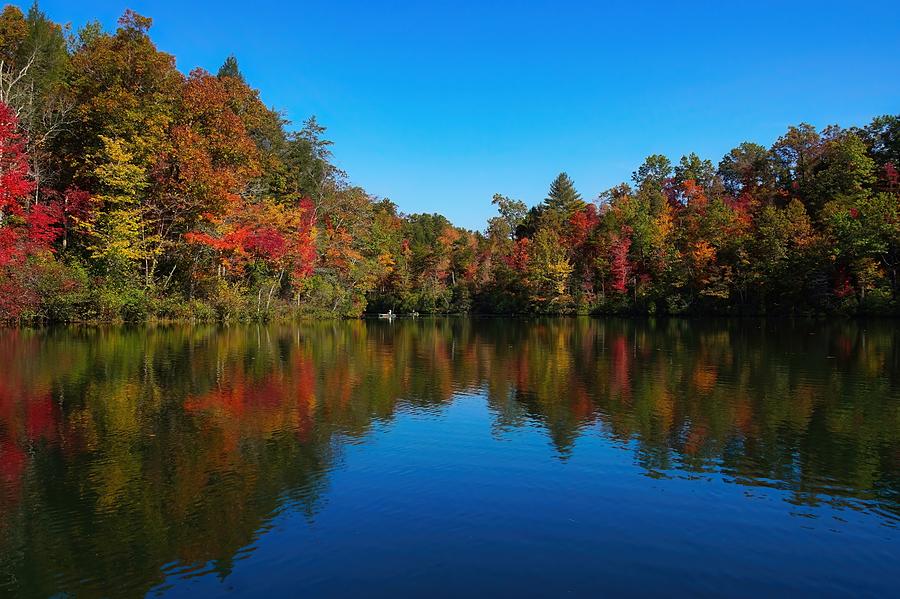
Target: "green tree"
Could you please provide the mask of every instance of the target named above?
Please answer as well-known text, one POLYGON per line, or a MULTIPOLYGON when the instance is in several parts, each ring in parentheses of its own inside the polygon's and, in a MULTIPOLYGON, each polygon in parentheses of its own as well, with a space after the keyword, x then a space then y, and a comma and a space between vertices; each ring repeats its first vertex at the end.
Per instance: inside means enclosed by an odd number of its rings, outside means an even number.
POLYGON ((894 115, 882 115, 873 119, 871 123, 857 133, 865 140, 871 155, 879 167, 891 163, 895 169, 900 169, 900 116, 894 115))
POLYGON ((245 80, 240 70, 237 59, 234 55, 229 55, 220 68, 217 73, 217 77, 221 79, 228 77, 244 82, 245 80))
POLYGON ((527 206, 521 200, 515 200, 497 193, 492 197, 492 204, 496 206, 500 216, 489 219, 488 228, 491 234, 499 238, 514 238, 518 228, 523 222, 527 213, 527 206))
POLYGON ((670 161, 666 156, 658 154, 654 154, 647 157, 644 162, 632 175, 632 179, 637 186, 640 187, 648 183, 661 187, 671 175, 672 171, 672 166, 670 161))
POLYGON ((875 162, 868 154, 868 149, 865 143, 859 136, 852 132, 839 131, 832 137, 826 140, 822 149, 816 174, 814 186, 817 203, 824 203, 833 199, 843 197, 862 197, 869 193, 875 182, 875 162))
POLYGON ((548 194, 544 201, 544 205, 545 211, 560 215, 564 218, 568 218, 575 212, 584 208, 585 204, 581 196, 574 187, 574 183, 570 177, 564 172, 559 174, 551 184, 548 194))
POLYGON ((721 160, 718 167, 718 172, 727 191, 735 196, 746 193, 756 196, 771 194, 774 184, 774 176, 771 157, 767 148, 755 143, 746 142, 729 151, 721 160))
POLYGON ((674 180, 676 185, 680 185, 689 180, 693 181, 703 189, 708 194, 712 193, 715 189, 717 182, 717 173, 711 161, 700 159, 697 154, 693 153, 686 156, 682 156, 678 164, 674 169, 674 180))
POLYGON ((821 152, 821 137, 813 126, 804 123, 789 128, 787 133, 780 137, 771 148, 775 178, 782 194, 788 197, 798 197, 815 213, 822 204, 815 194, 815 172, 821 152))

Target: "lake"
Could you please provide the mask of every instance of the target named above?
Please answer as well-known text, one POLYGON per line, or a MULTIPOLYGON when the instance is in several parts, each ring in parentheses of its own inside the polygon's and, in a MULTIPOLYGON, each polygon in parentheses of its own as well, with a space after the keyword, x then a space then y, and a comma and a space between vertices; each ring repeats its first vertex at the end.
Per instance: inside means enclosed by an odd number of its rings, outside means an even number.
POLYGON ((900 595, 900 327, 896 321, 530 319, 422 318, 270 325, 28 329, 0 329, 0 596, 300 596, 331 597, 590 596, 624 594, 766 595, 900 595))

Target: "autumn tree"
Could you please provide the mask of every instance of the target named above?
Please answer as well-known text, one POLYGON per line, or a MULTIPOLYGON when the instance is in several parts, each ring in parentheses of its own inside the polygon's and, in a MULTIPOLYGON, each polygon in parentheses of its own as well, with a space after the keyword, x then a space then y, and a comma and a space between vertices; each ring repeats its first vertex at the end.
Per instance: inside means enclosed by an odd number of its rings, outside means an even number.
POLYGON ((58 212, 55 206, 34 204, 30 197, 35 185, 30 176, 28 167, 29 161, 25 149, 28 144, 18 130, 18 122, 13 110, 0 102, 0 319, 17 319, 24 311, 36 308, 42 300, 40 290, 41 262, 51 261, 52 244, 58 234, 57 224, 58 212))
POLYGON ((65 81, 69 60, 66 39, 66 30, 46 17, 35 2, 24 16, 14 5, 7 5, 0 17, 0 100, 10 106, 17 116, 19 126, 25 133, 31 175, 35 183, 33 192, 34 201, 57 174, 58 165, 50 148, 53 141, 69 123, 72 103, 65 94, 65 81))
POLYGON ((566 312, 571 308, 570 279, 573 268, 558 234, 550 228, 541 228, 529 246, 527 273, 527 282, 530 290, 531 300, 536 310, 540 312, 566 312))
POLYGON ((94 172, 97 194, 91 199, 97 207, 91 219, 80 223, 89 241, 87 248, 97 265, 113 286, 126 287, 138 285, 137 273, 143 266, 144 274, 144 284, 150 284, 150 264, 158 253, 158 239, 148 227, 142 195, 148 184, 143 169, 134 162, 134 155, 123 140, 102 137, 103 147, 96 159, 97 166, 94 172))

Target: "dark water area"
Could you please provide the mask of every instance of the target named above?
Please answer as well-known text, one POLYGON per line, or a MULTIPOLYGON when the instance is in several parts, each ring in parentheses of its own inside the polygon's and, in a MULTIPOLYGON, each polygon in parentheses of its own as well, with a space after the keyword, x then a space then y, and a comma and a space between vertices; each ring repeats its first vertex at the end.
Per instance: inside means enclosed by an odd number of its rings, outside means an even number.
POLYGON ((322 322, 263 326, 0 330, 0 596, 303 596, 326 597, 595 596, 613 594, 900 596, 900 326, 896 321, 505 319, 446 319, 322 322))

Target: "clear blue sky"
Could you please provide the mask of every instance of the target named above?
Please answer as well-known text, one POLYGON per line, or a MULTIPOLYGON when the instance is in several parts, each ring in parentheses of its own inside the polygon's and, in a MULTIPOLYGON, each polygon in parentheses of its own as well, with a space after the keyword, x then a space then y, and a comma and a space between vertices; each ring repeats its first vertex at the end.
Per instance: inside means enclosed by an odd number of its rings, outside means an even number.
POLYGON ((606 2, 393 2, 363 1, 269 2, 44 0, 40 5, 53 19, 78 26, 96 17, 110 30, 126 6, 154 19, 152 35, 160 48, 175 55, 182 71, 198 66, 215 71, 229 53, 235 53, 249 82, 262 90, 263 99, 297 123, 313 113, 328 127, 338 165, 349 172, 353 182, 380 196, 392 198, 404 212, 441 212, 463 227, 480 228, 493 212, 490 199, 496 191, 534 204, 542 199, 553 176, 567 170, 586 199, 627 178, 648 153, 665 153, 674 160, 692 150, 716 163, 727 150, 745 140, 770 145, 791 123, 862 125, 874 115, 900 112, 900 9, 896 0, 880 2, 621 2, 609 7, 606 2))

